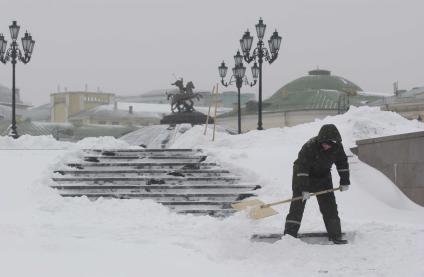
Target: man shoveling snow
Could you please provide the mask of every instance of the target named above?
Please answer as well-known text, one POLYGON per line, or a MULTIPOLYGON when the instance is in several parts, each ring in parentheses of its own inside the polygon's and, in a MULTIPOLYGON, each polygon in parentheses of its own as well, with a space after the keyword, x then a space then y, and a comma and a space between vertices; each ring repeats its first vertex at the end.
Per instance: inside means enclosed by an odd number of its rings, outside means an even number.
MULTIPOLYGON (((340 179, 340 191, 344 191, 348 189, 350 184, 349 175, 349 166, 347 161, 347 157, 343 148, 341 136, 335 125, 331 124, 326 124, 321 127, 318 136, 312 138, 304 144, 298 155, 297 159, 294 163, 292 184, 293 198, 301 196, 303 201, 292 201, 286 220, 284 233, 297 238, 306 202, 310 197, 310 193, 321 191, 333 188, 331 173, 331 167, 335 163, 340 179)), ((342 239, 341 225, 334 193, 328 193, 317 195, 317 199, 330 240, 337 244, 346 244, 347 240, 342 239)))

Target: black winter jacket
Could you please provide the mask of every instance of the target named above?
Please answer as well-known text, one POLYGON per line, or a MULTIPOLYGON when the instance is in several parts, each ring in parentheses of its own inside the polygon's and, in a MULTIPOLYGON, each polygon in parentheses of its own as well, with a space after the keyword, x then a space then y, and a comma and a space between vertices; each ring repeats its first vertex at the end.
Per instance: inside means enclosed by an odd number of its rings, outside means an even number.
POLYGON ((340 134, 337 129, 333 124, 322 125, 318 136, 311 138, 308 142, 304 144, 298 155, 298 159, 294 163, 294 174, 293 179, 295 180, 294 185, 299 187, 299 189, 307 191, 310 186, 310 179, 316 179, 327 178, 331 175, 330 171, 333 164, 335 164, 340 177, 340 185, 350 185, 349 174, 349 167, 346 155, 344 151, 340 134), (332 147, 325 151, 321 145, 321 143, 331 141, 332 147))

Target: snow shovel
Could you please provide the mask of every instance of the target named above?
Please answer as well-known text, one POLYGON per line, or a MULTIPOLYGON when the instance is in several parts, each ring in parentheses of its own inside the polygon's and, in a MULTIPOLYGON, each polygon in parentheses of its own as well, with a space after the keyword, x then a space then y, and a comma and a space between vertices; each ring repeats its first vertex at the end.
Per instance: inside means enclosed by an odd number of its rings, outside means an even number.
MULTIPOLYGON (((301 200, 304 198, 301 196, 298 197, 296 197, 280 201, 270 203, 266 204, 262 201, 258 199, 248 200, 237 203, 230 204, 233 208, 240 211, 243 210, 248 210, 249 217, 253 219, 260 219, 274 215, 279 213, 270 206, 272 206, 290 202, 295 201, 301 200)), ((310 193, 310 196, 314 196, 323 194, 340 190, 340 187, 337 188, 329 189, 313 193, 310 193)))

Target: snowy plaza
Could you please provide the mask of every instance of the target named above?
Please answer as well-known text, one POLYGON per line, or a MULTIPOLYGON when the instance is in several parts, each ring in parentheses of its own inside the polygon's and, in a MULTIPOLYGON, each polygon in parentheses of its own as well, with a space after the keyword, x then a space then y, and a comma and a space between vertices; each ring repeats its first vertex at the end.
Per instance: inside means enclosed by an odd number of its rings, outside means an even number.
MULTIPOLYGON (((53 171, 61 162, 81 149, 92 148, 127 148, 131 146, 122 141, 108 137, 85 139, 77 143, 59 142, 48 136, 42 137, 23 136, 16 140, 6 137, 0 138, 2 178, 0 206, 1 276, 169 276, 282 276, 286 274, 298 276, 402 276, 407 269, 408 276, 423 276, 422 260, 424 256, 424 209, 408 200, 387 177, 360 161, 353 155, 349 160, 351 167, 351 191, 336 193, 343 231, 355 233, 354 238, 348 245, 312 245, 287 236, 273 244, 252 242, 248 239, 253 233, 282 232, 288 205, 277 207, 279 214, 259 221, 250 220, 244 211, 223 219, 206 216, 180 215, 151 200, 134 200, 102 199, 91 201, 85 197, 61 198, 56 190, 50 188, 53 171)), ((424 130, 424 125, 416 121, 409 121, 392 112, 383 112, 373 108, 352 108, 345 114, 294 127, 250 132, 236 137, 219 131, 215 142, 211 142, 210 135, 204 136, 202 126, 194 127, 174 140, 171 148, 201 148, 208 152, 209 158, 217 161, 263 187, 257 192, 260 198, 267 201, 286 198, 291 195, 291 165, 302 143, 315 134, 323 124, 332 123, 339 127, 348 156, 355 140, 424 130)), ((300 231, 325 231, 324 226, 314 198, 308 203, 300 231)), ((333 176, 336 185, 339 176, 333 176)))
POLYGON ((219 0, 208 1, 190 0, 1 0, 0 35, 0 277, 341 277, 424 277, 424 41, 423 0, 299 0, 295 1, 219 0))

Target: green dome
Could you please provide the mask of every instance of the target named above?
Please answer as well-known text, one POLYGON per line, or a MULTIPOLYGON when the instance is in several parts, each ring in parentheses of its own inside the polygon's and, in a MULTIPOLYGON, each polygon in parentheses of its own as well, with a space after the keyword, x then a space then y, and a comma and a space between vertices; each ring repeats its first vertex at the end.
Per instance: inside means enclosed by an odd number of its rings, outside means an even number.
POLYGON ((272 96, 264 102, 267 104, 266 110, 304 110, 317 109, 321 110, 332 109, 344 109, 350 105, 360 106, 367 102, 376 98, 372 96, 357 94, 363 90, 352 82, 342 77, 331 75, 331 71, 320 69, 309 71, 309 75, 297 79, 287 84, 281 88, 272 96))
POLYGON ((318 90, 335 91, 344 92, 351 96, 357 95, 357 92, 363 90, 361 88, 352 82, 342 77, 331 75, 331 71, 320 69, 310 70, 308 76, 301 77, 295 80, 290 82, 278 90, 269 100, 276 100, 276 98, 285 97, 288 93, 297 92, 315 92, 318 90))

